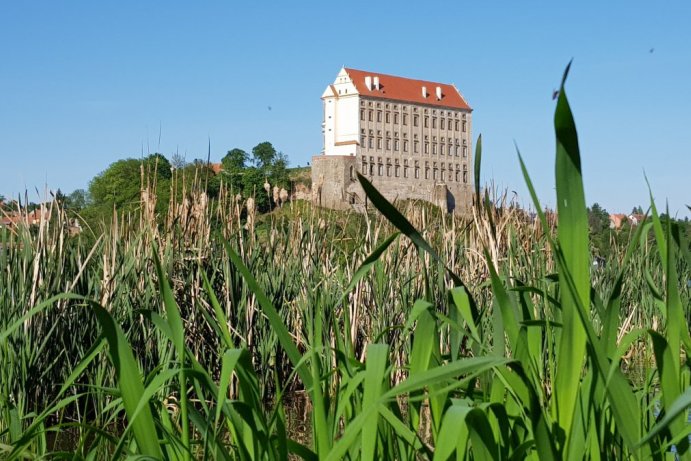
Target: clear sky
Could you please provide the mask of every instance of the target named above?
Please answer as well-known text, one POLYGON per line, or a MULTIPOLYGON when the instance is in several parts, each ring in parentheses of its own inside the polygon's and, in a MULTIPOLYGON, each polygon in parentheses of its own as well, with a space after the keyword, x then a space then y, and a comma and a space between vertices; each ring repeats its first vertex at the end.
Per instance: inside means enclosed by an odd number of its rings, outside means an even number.
POLYGON ((483 133, 483 180, 493 180, 496 187, 517 192, 524 203, 528 202, 513 143, 521 150, 544 204, 554 206, 554 147, 552 95, 570 58, 574 60, 567 88, 579 131, 588 205, 597 201, 611 212, 628 212, 636 205, 648 206, 647 175, 660 208, 668 199, 671 214, 691 215, 684 205, 691 203, 691 1, 578 1, 562 7, 554 2, 317 2, 146 2, 122 0, 115 2, 73 1, 1 2, 0 11, 0 195, 13 196, 27 188, 32 200, 39 201, 36 189, 60 188, 65 192, 87 187, 90 179, 118 159, 156 152, 185 155, 187 159, 206 158, 209 140, 214 162, 235 146, 248 150, 266 139, 288 156, 293 166, 304 165, 321 150, 321 94, 343 65, 372 71, 456 84, 473 108, 473 138, 483 133))

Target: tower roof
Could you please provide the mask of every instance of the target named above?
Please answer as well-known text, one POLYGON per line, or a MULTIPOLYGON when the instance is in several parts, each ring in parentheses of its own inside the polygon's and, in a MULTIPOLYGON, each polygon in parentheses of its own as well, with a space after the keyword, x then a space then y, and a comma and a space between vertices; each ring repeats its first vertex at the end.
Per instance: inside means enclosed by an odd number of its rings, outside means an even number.
POLYGON ((348 68, 344 68, 360 95, 370 97, 447 108, 472 110, 458 90, 454 85, 407 78, 348 68), (378 85, 374 85, 375 79, 378 79, 378 85), (426 90, 424 94, 422 89, 426 90))

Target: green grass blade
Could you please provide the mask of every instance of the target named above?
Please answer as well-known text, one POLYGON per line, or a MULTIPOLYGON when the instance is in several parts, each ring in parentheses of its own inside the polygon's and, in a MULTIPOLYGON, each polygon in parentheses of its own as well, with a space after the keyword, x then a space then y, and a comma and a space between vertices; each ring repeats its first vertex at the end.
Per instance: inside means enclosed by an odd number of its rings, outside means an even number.
POLYGON ((558 366, 555 381, 554 398, 557 421, 568 434, 572 421, 575 408, 575 396, 579 386, 585 352, 586 338, 582 324, 578 321, 577 304, 588 307, 590 296, 590 257, 588 239, 588 224, 581 168, 580 154, 575 124, 566 95, 564 85, 569 71, 570 63, 564 74, 558 98, 554 121, 557 142, 556 157, 556 176, 558 227, 557 231, 559 245, 563 254, 563 262, 573 278, 573 284, 568 286, 563 277, 564 268, 560 268, 560 285, 570 288, 562 291, 562 310, 564 318, 558 353, 558 366))
POLYGON ((144 388, 140 375, 140 371, 131 349, 123 332, 106 310, 96 303, 92 303, 92 308, 101 327, 102 333, 109 345, 109 354, 116 371, 117 380, 125 409, 141 454, 159 459, 162 455, 158 441, 158 437, 152 412, 148 405, 143 408, 135 419, 133 416, 144 392, 144 388))

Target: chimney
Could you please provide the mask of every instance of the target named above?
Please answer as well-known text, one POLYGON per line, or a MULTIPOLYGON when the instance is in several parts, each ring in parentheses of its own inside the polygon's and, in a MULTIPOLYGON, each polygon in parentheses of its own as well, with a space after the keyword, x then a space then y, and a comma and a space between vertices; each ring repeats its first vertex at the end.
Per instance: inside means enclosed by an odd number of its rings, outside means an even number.
POLYGON ((423 86, 422 89, 422 94, 423 98, 426 98, 427 96, 427 90, 425 86, 423 86))
POLYGON ((379 78, 378 76, 374 76, 374 87, 377 91, 378 90, 380 89, 379 78))
POLYGON ((441 87, 437 86, 436 89, 436 94, 437 100, 441 100, 442 98, 442 91, 441 87))
POLYGON ((365 84, 368 90, 371 91, 372 89, 372 77, 370 76, 366 76, 365 79, 365 84))

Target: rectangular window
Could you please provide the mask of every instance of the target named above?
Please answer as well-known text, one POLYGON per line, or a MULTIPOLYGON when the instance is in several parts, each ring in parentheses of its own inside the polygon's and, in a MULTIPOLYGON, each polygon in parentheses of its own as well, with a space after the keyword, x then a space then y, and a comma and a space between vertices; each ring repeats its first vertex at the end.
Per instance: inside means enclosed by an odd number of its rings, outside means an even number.
MULTIPOLYGON (((451 143, 450 143, 449 143, 448 147, 448 155, 451 156, 452 154, 452 147, 453 147, 451 143)), ((450 139, 449 137, 449 141, 450 142, 450 139)))
POLYGON ((419 117, 416 113, 413 117, 413 126, 417 127, 419 124, 419 117))
POLYGON ((442 118, 440 120, 440 129, 444 130, 445 128, 445 120, 446 119, 442 118))
POLYGON ((468 182, 468 174, 467 167, 468 166, 464 165, 463 174, 463 182, 466 183, 468 182))
POLYGON ((443 155, 444 155, 445 151, 445 147, 446 147, 444 143, 442 143, 440 149, 440 154, 443 155))
POLYGON ((459 154, 459 147, 457 144, 455 147, 455 156, 458 156, 459 154))
POLYGON ((414 141, 414 153, 418 153, 419 151, 419 141, 414 141))
POLYGON ((404 178, 408 178, 408 171, 409 165, 408 167, 408 162, 406 159, 404 162, 403 172, 403 176, 404 178))
POLYGON ((467 147, 465 144, 463 147, 462 155, 463 153, 463 158, 467 158, 467 147))
POLYGON ((438 118, 434 117, 432 119, 432 128, 436 128, 437 124, 437 119, 438 118))
POLYGON ((394 151, 399 151, 399 141, 400 140, 396 139, 394 141, 394 151))
POLYGON ((403 118, 402 123, 404 126, 407 126, 408 122, 408 116, 407 114, 403 114, 403 118))
POLYGON ((382 120, 382 113, 381 111, 377 111, 377 122, 381 122, 382 120))
POLYGON ((392 165, 388 164, 386 166, 386 175, 387 177, 391 177, 391 166, 392 165))
POLYGON ((364 121, 365 119, 365 111, 366 110, 362 109, 360 111, 360 120, 364 121))
POLYGON ((375 138, 370 137, 368 141, 368 146, 371 150, 373 147, 373 139, 375 138))
POLYGON ((419 170, 420 170, 418 161, 415 161, 415 165, 414 174, 415 179, 419 179, 420 175, 419 170))
POLYGON ((377 149, 381 149, 382 147, 382 138, 377 138, 377 149))
POLYGON ((428 128, 429 124, 429 118, 430 117, 426 116, 424 118, 424 127, 427 128, 428 128))
POLYGON ((425 142, 424 145, 424 152, 425 154, 429 154, 429 142, 425 142))
POLYGON ((383 164, 381 163, 381 159, 379 159, 378 170, 378 174, 379 176, 383 176, 383 164))
POLYGON ((459 182, 460 174, 461 173, 457 170, 456 169, 455 176, 455 181, 458 182, 459 182))
POLYGON ((391 140, 388 138, 386 138, 386 150, 391 150, 391 140))
POLYGON ((432 145, 433 150, 432 152, 435 156, 437 153, 437 145, 438 144, 434 143, 432 145))
POLYGON ((403 143, 403 150, 404 152, 408 152, 408 140, 404 140, 403 143))
POLYGON ((459 121, 457 120, 455 120, 455 131, 459 131, 459 121))
POLYGON ((466 120, 463 120, 462 123, 462 131, 465 132, 466 132, 467 127, 466 124, 466 120))
POLYGON ((399 115, 398 113, 394 113, 394 124, 398 124, 399 122, 399 115))
POLYGON ((366 144, 366 136, 361 136, 360 145, 364 147, 366 144))
POLYGON ((375 164, 371 163, 369 165, 369 176, 373 176, 374 174, 374 165, 375 164))
POLYGON ((385 117, 385 121, 386 123, 390 123, 390 112, 386 112, 385 117))
POLYGON ((368 121, 373 121, 373 111, 371 108, 368 112, 368 121))

